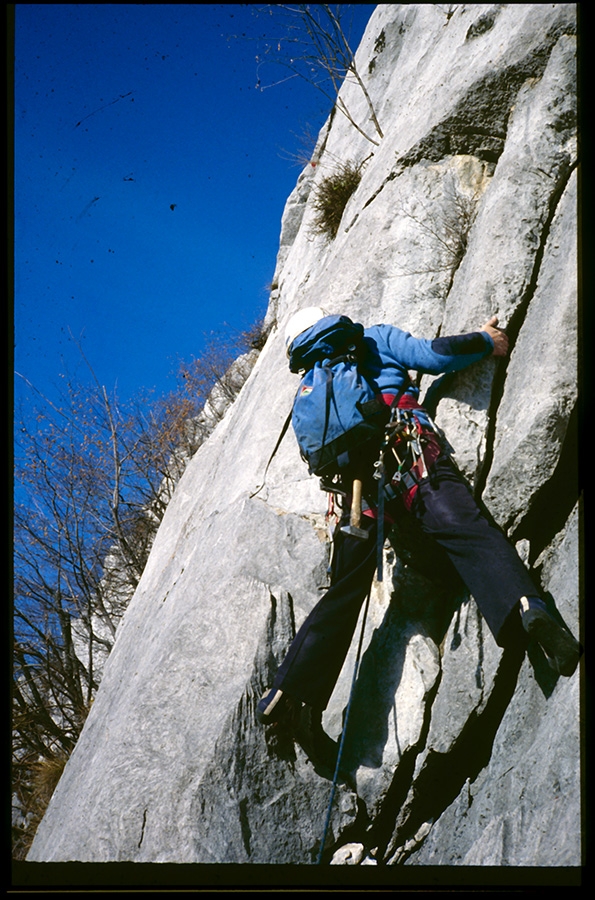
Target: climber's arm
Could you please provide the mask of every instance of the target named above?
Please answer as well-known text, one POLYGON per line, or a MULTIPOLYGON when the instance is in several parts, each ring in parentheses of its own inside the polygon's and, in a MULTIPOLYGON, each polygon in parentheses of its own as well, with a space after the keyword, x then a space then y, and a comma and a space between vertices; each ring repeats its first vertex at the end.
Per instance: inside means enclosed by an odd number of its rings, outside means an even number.
POLYGON ((366 334, 373 339, 376 351, 384 365, 399 364, 407 368, 430 374, 436 374, 456 372, 493 354, 503 355, 506 336, 495 327, 494 316, 481 330, 466 334, 440 337, 433 339, 418 338, 394 326, 385 325, 377 326, 367 329, 366 334))
MULTIPOLYGON (((443 357, 459 357, 472 356, 479 353, 483 356, 487 355, 486 347, 491 347, 491 355, 499 357, 505 356, 508 351, 508 337, 504 332, 496 327, 498 320, 497 316, 492 316, 482 327, 481 331, 467 334, 438 338, 431 341, 431 347, 433 351, 443 357)), ((467 364, 461 359, 462 366, 454 364, 455 369, 462 368, 467 364)), ((452 361, 449 365, 449 369, 454 370, 452 361)))

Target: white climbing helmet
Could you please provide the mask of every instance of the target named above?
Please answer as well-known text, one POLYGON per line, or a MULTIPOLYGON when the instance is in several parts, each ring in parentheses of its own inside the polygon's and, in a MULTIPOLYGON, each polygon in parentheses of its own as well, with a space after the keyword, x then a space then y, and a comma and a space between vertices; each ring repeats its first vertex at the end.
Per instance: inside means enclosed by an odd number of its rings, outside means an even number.
POLYGON ((298 311, 288 320, 285 331, 285 345, 287 356, 289 356, 291 346, 296 337, 309 328, 321 319, 328 315, 326 311, 319 307, 309 307, 298 311))

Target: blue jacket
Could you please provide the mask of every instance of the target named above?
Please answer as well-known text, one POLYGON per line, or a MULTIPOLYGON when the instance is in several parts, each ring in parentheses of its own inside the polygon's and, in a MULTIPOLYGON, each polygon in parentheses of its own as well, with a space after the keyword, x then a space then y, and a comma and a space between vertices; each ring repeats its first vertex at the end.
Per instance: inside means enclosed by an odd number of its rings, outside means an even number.
POLYGON ((360 364, 361 371, 380 393, 396 394, 402 391, 418 400, 419 388, 410 381, 408 370, 412 369, 422 373, 434 375, 458 371, 492 354, 494 345, 492 338, 485 332, 477 332, 461 335, 431 339, 417 338, 395 326, 387 325, 376 325, 364 330, 363 342, 368 349, 360 364))

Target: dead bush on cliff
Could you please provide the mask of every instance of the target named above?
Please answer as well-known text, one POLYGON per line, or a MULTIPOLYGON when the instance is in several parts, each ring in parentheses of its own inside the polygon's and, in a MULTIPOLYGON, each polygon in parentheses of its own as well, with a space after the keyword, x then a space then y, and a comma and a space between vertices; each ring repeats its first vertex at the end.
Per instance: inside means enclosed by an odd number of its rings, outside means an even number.
POLYGON ((358 187, 362 176, 363 162, 359 164, 349 161, 338 165, 332 173, 323 176, 314 189, 313 198, 314 219, 312 229, 315 234, 320 234, 332 240, 337 234, 346 205, 358 187))

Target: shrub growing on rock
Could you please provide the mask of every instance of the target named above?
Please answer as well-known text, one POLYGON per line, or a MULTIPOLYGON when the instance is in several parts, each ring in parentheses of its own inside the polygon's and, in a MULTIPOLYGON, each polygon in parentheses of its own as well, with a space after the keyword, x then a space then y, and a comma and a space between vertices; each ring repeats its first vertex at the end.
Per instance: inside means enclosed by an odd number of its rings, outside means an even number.
POLYGON ((315 213, 313 228, 315 233, 323 235, 333 240, 337 233, 347 203, 359 185, 362 174, 363 162, 358 164, 348 161, 339 166, 336 171, 322 178, 315 189, 313 202, 315 213))

